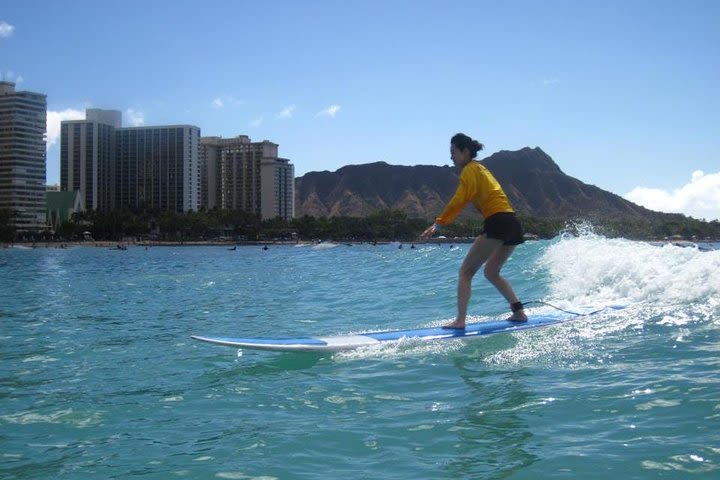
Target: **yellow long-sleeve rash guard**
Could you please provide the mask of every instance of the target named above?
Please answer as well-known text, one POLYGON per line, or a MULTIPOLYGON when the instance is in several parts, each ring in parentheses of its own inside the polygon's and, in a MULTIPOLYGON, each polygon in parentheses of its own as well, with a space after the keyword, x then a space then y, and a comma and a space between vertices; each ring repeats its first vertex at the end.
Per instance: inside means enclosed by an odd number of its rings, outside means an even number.
POLYGON ((435 222, 441 225, 449 225, 463 209, 468 202, 472 201, 485 219, 494 214, 504 212, 514 212, 504 191, 490 171, 477 161, 470 161, 462 170, 459 181, 459 185, 455 194, 435 222))

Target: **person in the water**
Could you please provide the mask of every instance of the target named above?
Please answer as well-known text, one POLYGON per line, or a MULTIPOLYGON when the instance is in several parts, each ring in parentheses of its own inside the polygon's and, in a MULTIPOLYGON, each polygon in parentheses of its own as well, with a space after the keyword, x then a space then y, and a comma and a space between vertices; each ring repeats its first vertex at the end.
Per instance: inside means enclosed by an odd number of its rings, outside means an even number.
POLYGON ((467 309, 471 293, 472 278, 485 262, 484 275, 509 302, 512 314, 507 320, 524 322, 528 320, 521 303, 507 280, 500 275, 501 268, 513 252, 516 246, 524 242, 522 227, 503 189, 489 170, 474 158, 483 147, 481 143, 462 133, 458 133, 451 138, 451 158, 456 166, 461 172, 457 191, 437 220, 421 234, 421 238, 428 239, 443 226, 450 224, 468 202, 472 202, 485 219, 483 229, 470 248, 460 269, 457 290, 457 318, 443 328, 465 329, 467 309))

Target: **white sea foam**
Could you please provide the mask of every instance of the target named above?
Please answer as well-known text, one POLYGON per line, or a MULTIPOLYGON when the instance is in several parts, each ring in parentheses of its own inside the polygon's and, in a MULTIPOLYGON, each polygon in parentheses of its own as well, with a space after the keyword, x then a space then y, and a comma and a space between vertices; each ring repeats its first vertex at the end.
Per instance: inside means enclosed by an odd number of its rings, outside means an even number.
POLYGON ((629 303, 648 302, 666 304, 703 302, 720 296, 720 251, 703 252, 695 248, 685 248, 672 245, 656 246, 647 243, 618 239, 609 239, 589 233, 577 237, 566 236, 551 245, 542 256, 539 261, 551 277, 551 297, 567 300, 574 304, 594 304, 606 302, 624 302, 629 303))
MULTIPOLYGON (((617 311, 610 309, 593 316, 591 320, 581 320, 546 329, 514 335, 516 342, 514 346, 495 353, 485 358, 488 363, 502 365, 527 363, 602 364, 612 359, 612 353, 596 347, 598 341, 619 332, 644 329, 650 318, 655 324, 672 327, 684 326, 699 321, 710 321, 718 316, 720 305, 720 251, 703 252, 697 249, 670 245, 656 246, 647 243, 618 239, 608 239, 584 230, 579 237, 564 236, 553 242, 539 258, 538 263, 550 278, 548 302, 568 310, 585 312, 611 305, 628 305, 625 309, 617 311)), ((529 308, 528 315, 552 312, 551 307, 529 308)))
POLYGON ((321 250, 330 249, 338 247, 338 244, 332 243, 319 243, 321 244, 314 245, 311 249, 317 250, 321 250))
POLYGON ((383 342, 352 350, 336 352, 332 357, 336 360, 355 360, 371 358, 422 357, 432 355, 443 354, 462 349, 464 344, 462 340, 452 340, 440 342, 436 341, 430 341, 414 338, 403 338, 396 341, 383 342))
POLYGON ((277 477, 267 476, 255 476, 247 475, 241 472, 232 471, 228 472, 218 472, 215 476, 218 478, 224 479, 247 480, 277 480, 277 477))
POLYGON ((58 360, 57 358, 45 355, 34 355, 36 356, 31 356, 26 358, 22 360, 23 363, 32 362, 46 363, 59 361, 58 360))
POLYGON ((68 424, 80 428, 90 427, 99 424, 102 420, 102 416, 100 412, 76 412, 71 408, 49 413, 42 413, 31 411, 26 411, 0 416, 0 423, 4 423, 24 425, 43 423, 54 424, 68 424))

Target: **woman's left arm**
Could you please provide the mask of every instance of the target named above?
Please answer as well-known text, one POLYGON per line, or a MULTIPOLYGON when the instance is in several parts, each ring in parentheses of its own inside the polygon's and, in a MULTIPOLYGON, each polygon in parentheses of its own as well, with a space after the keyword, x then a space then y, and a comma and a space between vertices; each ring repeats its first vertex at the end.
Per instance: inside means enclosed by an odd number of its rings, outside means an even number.
POLYGON ((421 239, 426 240, 430 238, 437 230, 439 228, 437 223, 434 223, 431 225, 426 229, 424 231, 420 236, 421 239))

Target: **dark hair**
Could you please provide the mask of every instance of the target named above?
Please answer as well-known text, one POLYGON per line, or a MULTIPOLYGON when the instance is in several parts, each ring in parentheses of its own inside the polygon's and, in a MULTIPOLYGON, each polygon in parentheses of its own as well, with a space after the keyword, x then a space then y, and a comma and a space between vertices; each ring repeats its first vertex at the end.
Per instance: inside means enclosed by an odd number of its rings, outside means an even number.
POLYGON ((460 150, 468 149, 471 154, 471 158, 476 158, 477 152, 483 149, 483 144, 462 133, 458 133, 451 138, 451 144, 460 150))

